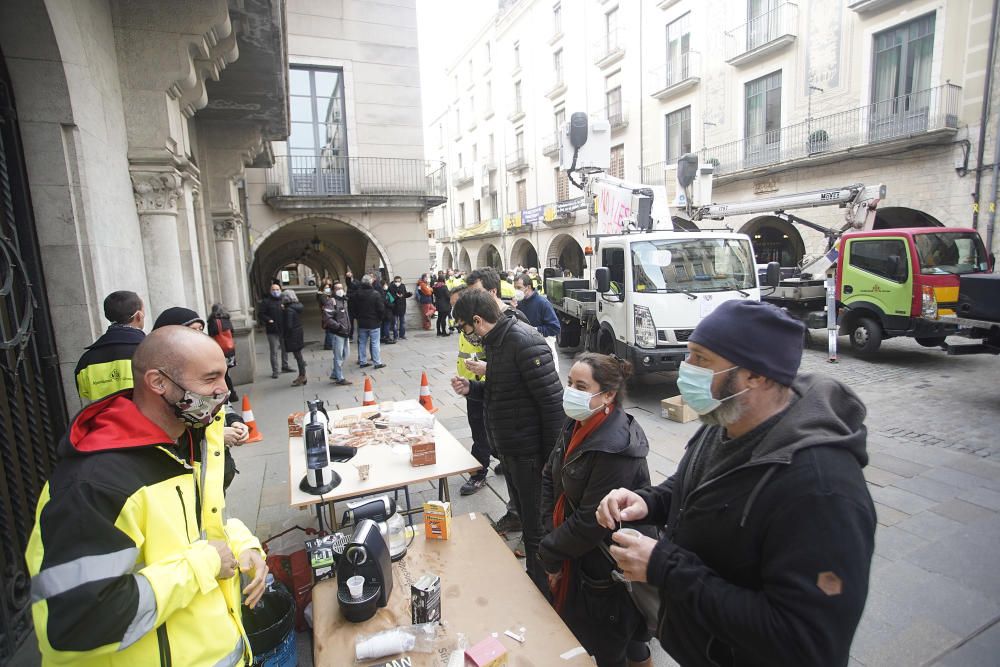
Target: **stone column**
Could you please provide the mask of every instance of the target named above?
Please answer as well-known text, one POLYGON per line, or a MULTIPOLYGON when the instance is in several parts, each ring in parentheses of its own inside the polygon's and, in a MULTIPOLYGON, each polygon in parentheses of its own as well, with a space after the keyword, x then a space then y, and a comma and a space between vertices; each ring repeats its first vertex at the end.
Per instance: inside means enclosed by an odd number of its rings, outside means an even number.
POLYGON ((175 169, 152 171, 131 171, 135 201, 139 217, 146 268, 149 297, 149 302, 146 306, 147 317, 151 323, 159 313, 169 307, 186 305, 185 293, 177 225, 177 202, 182 193, 182 178, 175 169))
POLYGON ((214 228, 215 247, 218 264, 219 287, 222 302, 225 308, 232 314, 239 313, 241 309, 239 294, 239 270, 235 242, 235 235, 242 222, 241 215, 238 211, 228 210, 219 212, 213 212, 212 216, 214 228))

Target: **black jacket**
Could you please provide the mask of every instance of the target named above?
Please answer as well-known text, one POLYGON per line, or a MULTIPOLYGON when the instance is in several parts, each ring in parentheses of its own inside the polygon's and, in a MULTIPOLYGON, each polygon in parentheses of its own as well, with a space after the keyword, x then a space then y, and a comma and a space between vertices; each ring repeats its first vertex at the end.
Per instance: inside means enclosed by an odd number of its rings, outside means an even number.
POLYGON ((350 308, 352 316, 357 319, 359 328, 364 329, 375 329, 381 327, 385 309, 385 303, 382 295, 370 285, 362 283, 350 303, 350 308))
POLYGON ((826 377, 802 375, 793 383, 794 401, 752 451, 749 462, 691 488, 687 479, 706 442, 719 443, 719 427, 702 427, 690 442, 675 474, 661 485, 639 491, 649 507, 648 522, 667 526, 667 532, 654 549, 647 570, 648 581, 660 587, 661 605, 657 636, 671 657, 685 665, 848 665, 850 646, 866 600, 876 521, 875 509, 861 470, 867 463, 865 409, 860 399, 846 386, 826 377))
POLYGON ((433 288, 433 294, 436 308, 439 314, 447 315, 451 313, 450 292, 444 282, 436 282, 433 288))
POLYGON ((606 420, 575 449, 565 464, 563 459, 577 421, 570 419, 564 425, 559 440, 543 470, 541 511, 546 534, 539 547, 539 556, 548 572, 558 572, 564 559, 574 561, 574 570, 582 570, 592 579, 609 580, 613 562, 597 545, 603 540, 610 547, 610 531, 597 524, 595 512, 601 500, 615 488, 643 488, 649 485, 650 478, 646 459, 649 449, 647 438, 639 423, 617 406, 606 420), (553 530, 553 509, 562 492, 567 498, 563 523, 553 530))
POLYGON ((541 335, 514 315, 504 315, 482 340, 488 364, 487 380, 470 382, 470 397, 484 401, 484 415, 486 426, 495 447, 500 454, 508 456, 537 456, 546 461, 558 438, 565 415, 562 406, 562 384, 554 366, 551 350, 541 335))
POLYGON ((88 400, 98 400, 110 394, 133 386, 130 361, 137 346, 144 340, 145 334, 141 329, 119 324, 112 324, 94 343, 87 347, 77 364, 74 372, 80 396, 88 400))
POLYGON ((395 315, 404 315, 406 311, 406 299, 413 297, 412 293, 408 292, 404 284, 395 285, 395 283, 391 283, 389 287, 389 291, 393 296, 395 300, 392 307, 395 315))
POLYGON ((265 327, 266 333, 271 334, 282 334, 283 318, 280 297, 276 298, 269 295, 259 303, 257 311, 257 319, 260 324, 265 327))
POLYGON ((305 308, 300 302, 291 302, 286 305, 284 310, 283 329, 285 348, 287 352, 294 352, 302 350, 304 346, 304 332, 301 320, 301 314, 305 308))
POLYGON ((325 304, 322 313, 322 325, 323 329, 346 339, 349 335, 350 329, 350 322, 347 307, 347 298, 335 297, 329 297, 325 304))

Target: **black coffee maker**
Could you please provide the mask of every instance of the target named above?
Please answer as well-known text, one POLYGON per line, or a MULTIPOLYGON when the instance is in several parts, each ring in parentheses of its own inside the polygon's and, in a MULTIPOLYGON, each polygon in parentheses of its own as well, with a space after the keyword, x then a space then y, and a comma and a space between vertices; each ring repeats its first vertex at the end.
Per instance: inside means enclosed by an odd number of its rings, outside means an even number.
POLYGON ((362 622, 372 617, 379 607, 386 607, 393 587, 393 579, 389 548, 377 524, 368 518, 359 522, 337 565, 338 599, 342 613, 347 620, 354 622, 362 622), (348 586, 348 580, 356 575, 364 578, 361 596, 353 597, 348 586))

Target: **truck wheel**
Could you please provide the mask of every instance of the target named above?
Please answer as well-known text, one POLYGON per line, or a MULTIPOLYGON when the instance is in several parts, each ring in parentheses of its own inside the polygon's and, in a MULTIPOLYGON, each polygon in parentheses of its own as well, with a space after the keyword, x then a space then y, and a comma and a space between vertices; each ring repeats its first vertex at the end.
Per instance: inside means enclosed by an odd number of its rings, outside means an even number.
POLYGON ((596 351, 601 354, 608 355, 614 353, 615 349, 614 336, 610 331, 601 329, 598 334, 598 343, 596 351))
POLYGON ((862 357, 866 357, 873 356, 879 348, 883 337, 883 333, 880 324, 872 318, 866 317, 861 317, 855 323, 850 335, 851 344, 854 350, 862 357))
POLYGON ((557 340, 558 346, 563 348, 570 347, 570 348, 579 346, 581 337, 581 328, 577 320, 569 323, 561 323, 562 325, 557 340))
POLYGON ((946 340, 946 336, 938 336, 936 337, 916 337, 915 340, 920 346, 931 348, 936 348, 942 346, 946 340))
POLYGON ((587 331, 584 346, 586 352, 594 352, 598 351, 598 344, 600 332, 600 329, 596 329, 592 328, 591 330, 587 331))

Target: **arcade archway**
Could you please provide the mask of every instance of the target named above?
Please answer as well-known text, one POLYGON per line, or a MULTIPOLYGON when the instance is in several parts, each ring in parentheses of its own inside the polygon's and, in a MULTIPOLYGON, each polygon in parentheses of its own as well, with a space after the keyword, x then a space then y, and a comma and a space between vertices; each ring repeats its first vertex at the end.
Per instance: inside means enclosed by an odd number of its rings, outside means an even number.
POLYGON ((514 267, 519 265, 525 268, 545 268, 539 267, 538 254, 533 244, 527 238, 519 238, 513 245, 511 250, 509 266, 514 267))
POLYGON ((442 252, 441 261, 441 268, 446 269, 450 269, 454 268, 454 258, 451 249, 446 247, 442 252))
POLYGON ((766 264, 773 261, 779 262, 781 267, 797 267, 805 253, 805 246, 800 233, 792 224, 782 219, 772 216, 766 216, 751 220, 738 231, 751 237, 754 250, 756 264, 766 264))
POLYGON ((491 244, 485 244, 480 249, 477 258, 476 268, 482 268, 488 266, 493 268, 499 271, 503 271, 503 259, 499 251, 495 245, 491 244))
POLYGON ((459 269, 464 272, 468 272, 472 270, 471 258, 467 249, 462 247, 459 258, 459 269))
POLYGON ((561 271, 569 271, 575 277, 582 277, 586 268, 586 262, 584 252, 578 241, 568 234, 560 234, 551 241, 546 256, 546 267, 555 268, 561 271))
POLYGON ((913 227, 941 227, 945 226, 939 220, 923 211, 906 207, 885 207, 876 210, 875 218, 873 229, 891 229, 913 227))

